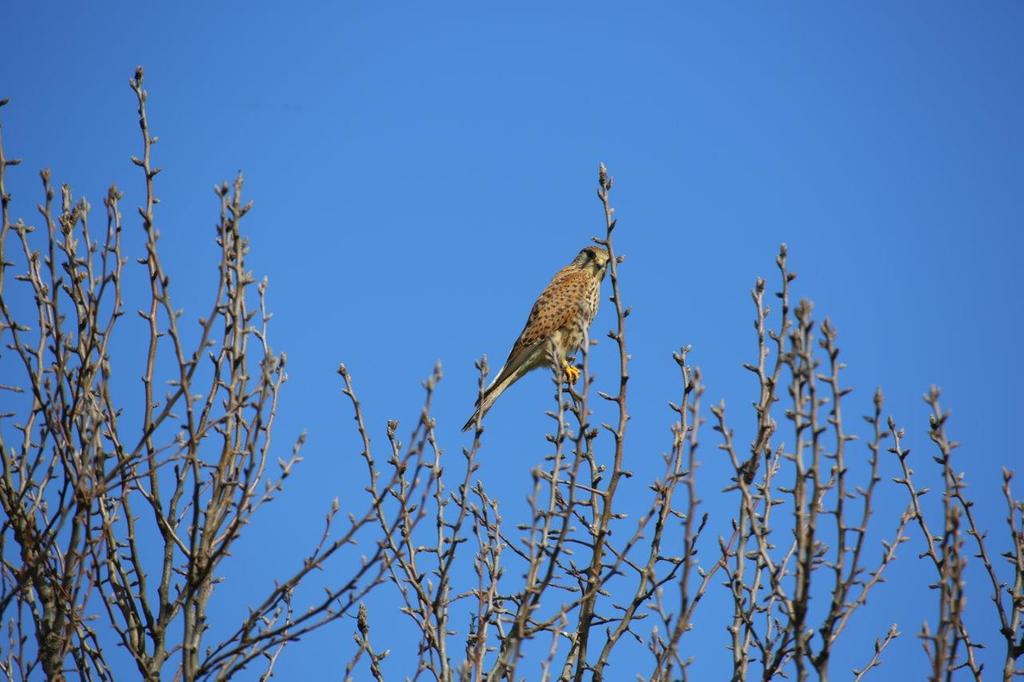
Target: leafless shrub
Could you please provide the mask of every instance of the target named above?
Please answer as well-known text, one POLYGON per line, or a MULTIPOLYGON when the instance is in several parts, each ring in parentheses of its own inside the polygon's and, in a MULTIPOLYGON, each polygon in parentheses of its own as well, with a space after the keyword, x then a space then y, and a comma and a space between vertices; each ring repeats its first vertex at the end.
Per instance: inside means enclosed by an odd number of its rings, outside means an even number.
MULTIPOLYGON (((745 366, 757 380, 750 447, 737 445, 722 401, 708 410, 731 470, 732 518, 711 519, 701 511, 697 475, 705 386, 686 346, 674 355, 682 382, 663 465, 637 518, 628 518, 623 489, 644 485, 627 469, 630 366, 626 321, 610 176, 601 165, 597 187, 605 228, 595 242, 608 249, 614 328, 608 332, 619 368, 610 391, 596 391, 589 367, 590 340, 583 346, 580 390, 553 375, 554 405, 548 455, 531 469, 527 519, 512 523, 478 477, 485 422, 453 462, 440 445, 431 406, 442 375, 439 364, 424 383, 425 401, 405 443, 396 420, 386 423, 387 452, 376 452, 349 368, 339 366, 343 394, 351 404, 367 478, 365 507, 339 522, 340 503, 331 504, 320 540, 216 642, 210 632, 211 602, 230 551, 260 508, 271 502, 300 458, 301 436, 275 470, 271 439, 287 358, 270 350, 265 292, 245 266, 248 245, 239 228, 251 205, 241 201, 242 180, 219 186, 218 263, 214 299, 193 343, 182 331, 158 247, 153 147, 140 68, 130 83, 138 102, 145 200, 139 211, 145 238, 146 305, 138 313, 147 332, 139 421, 133 428, 111 391, 111 337, 125 312, 121 193, 112 186, 105 199, 106 228, 98 238, 88 225, 91 207, 62 186, 58 207, 49 171, 42 172, 44 248, 34 247, 33 227, 11 217, 4 172, 18 163, 0 154, 0 332, 19 367, 20 382, 0 385, 20 409, 0 415, 0 507, 0 610, 6 625, 0 667, 7 678, 115 679, 99 640, 116 638, 143 678, 226 679, 261 662, 263 680, 271 676, 283 646, 346 615, 355 616, 354 647, 344 675, 385 680, 385 665, 436 680, 605 679, 610 665, 660 681, 687 679, 694 656, 685 635, 698 624, 697 609, 712 584, 723 583, 731 605, 726 642, 734 680, 827 677, 840 635, 882 581, 913 525, 923 533, 925 560, 935 568, 939 618, 919 633, 935 680, 962 669, 981 679, 980 641, 968 634, 963 594, 971 551, 988 576, 1005 646, 1004 679, 1010 679, 1024 650, 1024 504, 1013 497, 1009 470, 1003 484, 1012 549, 1003 554, 1013 578, 1004 581, 954 464, 936 389, 926 397, 932 411, 930 434, 944 481, 941 534, 932 532, 899 430, 877 390, 861 442, 848 422, 837 330, 827 318, 818 326, 806 299, 793 306, 786 247, 778 252, 778 312, 772 316, 760 277, 753 288, 756 359, 745 366), (392 661, 389 637, 370 633, 375 611, 360 601, 382 582, 392 589, 418 638, 414 660, 392 661), (880 551, 867 538, 880 487, 883 453, 890 441, 909 500, 907 511, 885 523, 880 551), (649 660, 615 661, 624 641, 647 650, 649 660), (318 598, 301 589, 320 570, 331 578, 318 598), (363 554, 356 567, 328 562, 348 555, 357 539, 363 554), (595 424, 594 396, 607 403, 613 419, 595 424), (14 302, 32 299, 30 319, 22 319, 14 302), (10 280, 14 247, 25 268, 10 280), (723 529, 717 539, 704 539, 708 527, 723 529)), ((895 624, 864 649, 858 681, 879 667, 899 630, 895 624)), ((477 363, 481 393, 489 370, 483 359, 477 363)))
MULTIPOLYGON (((871 428, 867 466, 862 485, 851 479, 849 447, 856 437, 847 431, 842 412, 843 399, 851 390, 842 386, 837 331, 827 318, 821 326, 821 339, 816 342, 811 302, 804 300, 792 309, 789 286, 796 276, 787 268, 787 249, 783 245, 776 260, 780 275, 778 328, 768 329, 770 311, 764 300, 765 281, 758 279, 752 292, 758 345, 757 363, 744 365, 758 378, 759 400, 755 403, 756 433, 747 457, 740 457, 726 422, 724 403, 712 408, 723 441, 720 448, 728 454, 736 475, 728 489, 738 493, 739 510, 732 524, 739 534, 737 543, 720 545, 735 609, 730 627, 734 679, 747 679, 754 663, 759 669, 756 674, 765 679, 784 673, 790 663, 801 680, 813 669, 819 677, 827 677, 832 648, 854 612, 866 603, 869 592, 882 580, 885 569, 895 558, 910 516, 904 513, 878 559, 869 565, 866 556, 866 538, 879 476, 879 452, 888 433, 882 426, 883 396, 876 391, 873 414, 865 418, 871 428), (783 384, 790 401, 783 414, 792 427, 792 444, 788 448, 781 438, 773 410, 783 384), (829 606, 816 625, 809 621, 809 605, 815 586, 827 581, 817 594, 828 598, 829 606), (823 351, 823 359, 816 354, 815 345, 823 351)), ((876 656, 898 634, 893 628, 876 649, 876 656)))
MULTIPOLYGON (((147 329, 139 427, 128 423, 110 388, 115 363, 108 345, 125 310, 122 295, 128 276, 122 245, 121 193, 112 186, 105 199, 106 229, 98 239, 88 225, 91 206, 63 185, 57 207, 50 171, 42 172, 44 251, 35 250, 30 235, 36 228, 12 217, 3 174, 18 161, 7 159, 0 145, 0 193, 3 199, 0 245, 0 332, 21 367, 21 383, 2 386, 21 399, 22 410, 2 415, 17 422, 0 433, 0 504, 3 508, 0 607, 10 634, 0 667, 9 679, 30 679, 40 670, 49 679, 62 679, 70 669, 81 679, 115 679, 98 641, 98 628, 114 633, 144 679, 165 679, 169 667, 181 679, 228 678, 262 658, 268 678, 284 645, 344 615, 381 579, 388 567, 386 548, 369 535, 362 562, 347 575, 335 575, 322 595, 297 597, 299 586, 378 522, 379 507, 395 479, 381 484, 378 471, 370 461, 371 505, 339 522, 337 501, 329 508, 320 541, 248 609, 248 615, 221 641, 208 640, 210 601, 220 577, 220 564, 259 510, 274 499, 300 457, 301 437, 275 466, 271 439, 287 358, 270 350, 264 281, 258 284, 244 262, 249 247, 239 228, 251 205, 242 201, 242 178, 215 188, 221 207, 216 239, 221 252, 211 310, 199 322, 198 341, 187 344, 157 245, 154 143, 147 118, 142 69, 130 82, 137 100, 143 154, 132 159, 144 175, 145 201, 140 209, 146 252, 140 260, 148 286, 148 304, 138 312, 147 329), (8 245, 20 249, 27 270, 13 279, 32 294, 10 289, 8 245), (34 300, 32 320, 18 320, 12 300, 34 300)), ((396 471, 410 465, 409 454, 392 460, 396 471)), ((346 374, 345 392, 353 394, 346 374)))
MULTIPOLYGON (((736 494, 737 510, 729 534, 718 538, 718 555, 698 561, 698 544, 709 518, 699 512, 696 479, 703 387, 700 371, 687 364, 688 347, 676 354, 683 386, 664 474, 649 485, 654 496, 631 533, 613 532, 627 519, 615 506, 620 483, 632 476, 625 468, 629 355, 625 346, 628 309, 623 302, 613 236, 616 225, 610 201, 611 179, 601 166, 598 193, 605 216, 606 234, 596 241, 612 252, 611 286, 616 325, 608 334, 620 360, 616 392, 596 394, 614 405, 618 420, 598 427, 591 423, 591 379, 585 347, 581 392, 554 377, 556 405, 550 455, 533 470, 528 522, 517 526, 518 536, 503 528, 497 502, 472 481, 484 426, 479 425, 465 459, 458 490, 445 497, 440 479, 432 503, 439 535, 426 563, 391 575, 423 636, 417 670, 440 680, 518 679, 530 640, 551 642, 529 660, 540 667, 540 679, 602 679, 622 636, 645 642, 654 660, 649 680, 685 679, 690 661, 682 636, 694 626, 694 612, 716 574, 722 574, 733 604, 728 643, 734 679, 827 676, 837 643, 854 614, 865 606, 907 538, 908 525, 923 518, 914 505, 893 520, 879 551, 868 540, 886 441, 902 437, 885 414, 882 391, 876 391, 862 442, 844 420, 844 399, 852 390, 843 385, 838 333, 828 318, 817 328, 809 300, 792 305, 786 246, 778 252, 779 310, 774 319, 765 300, 766 282, 758 278, 752 292, 755 309, 756 362, 744 365, 757 379, 753 442, 741 455, 721 403, 709 409, 734 475, 726 491, 736 494), (475 538, 478 585, 452 591, 450 567, 471 534, 475 538), (464 598, 476 605, 468 632, 448 631, 451 607, 464 598), (450 637, 463 637, 465 657, 457 666, 446 659, 456 649, 445 641, 450 637), (418 588, 427 572, 435 576, 432 593, 418 588), (793 438, 786 444, 777 420, 781 413, 793 438), (641 623, 650 617, 655 625, 643 633, 641 623), (826 606, 812 612, 811 599, 826 606)), ((1009 495, 1008 474, 1005 489, 1015 550, 1004 556, 1017 567, 1015 589, 998 584, 972 516, 968 522, 994 586, 1007 639, 1008 672, 1020 652, 1020 504, 1009 495)), ((946 628, 941 636, 925 635, 952 664, 959 640, 973 670, 972 644, 962 626, 962 571, 948 576, 946 628)), ((877 638, 854 677, 859 680, 881 665, 884 651, 901 633, 895 624, 877 638)), ((960 558, 963 544, 950 535, 941 551, 960 558)), ((942 566, 964 566, 937 553, 942 566)), ((481 391, 485 384, 486 362, 479 362, 481 391)))
POLYGON ((938 596, 938 621, 933 627, 925 620, 919 635, 930 663, 930 680, 949 679, 956 670, 965 669, 977 680, 982 679, 982 666, 977 659, 977 652, 984 644, 970 636, 965 618, 965 570, 968 562, 965 535, 972 539, 977 559, 981 561, 991 585, 993 602, 999 619, 1001 636, 1005 643, 1002 679, 1008 680, 1024 671, 1016 669, 1016 661, 1024 655, 1024 503, 1014 498, 1011 488, 1013 473, 1004 467, 1002 491, 1008 510, 1006 521, 1010 533, 1011 549, 1001 555, 1012 568, 1012 582, 1001 581, 986 544, 987 533, 978 527, 973 510, 974 502, 967 497, 965 476, 953 466, 953 452, 960 444, 947 438, 945 429, 949 414, 941 409, 939 389, 932 387, 924 398, 931 410, 929 436, 939 452, 933 459, 941 469, 943 480, 942 533, 932 532, 921 499, 929 490, 915 487, 909 462, 910 451, 903 446, 903 433, 890 418, 890 430, 894 433, 891 451, 899 460, 901 475, 895 479, 906 491, 910 499, 909 515, 920 530, 925 546, 922 556, 934 567, 936 580, 931 586, 938 596))

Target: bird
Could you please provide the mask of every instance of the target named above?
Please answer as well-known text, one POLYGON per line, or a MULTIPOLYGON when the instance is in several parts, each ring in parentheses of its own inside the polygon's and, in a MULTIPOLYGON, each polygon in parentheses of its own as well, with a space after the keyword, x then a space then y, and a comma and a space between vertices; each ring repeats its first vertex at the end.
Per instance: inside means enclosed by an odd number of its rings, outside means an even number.
POLYGON ((557 272, 535 302, 522 331, 514 343, 506 361, 494 379, 477 399, 475 410, 461 430, 467 431, 479 422, 505 390, 528 372, 541 367, 560 369, 572 384, 578 380, 579 370, 569 362, 569 358, 584 342, 586 333, 599 307, 601 285, 611 257, 607 249, 591 245, 582 249, 570 263, 557 272))

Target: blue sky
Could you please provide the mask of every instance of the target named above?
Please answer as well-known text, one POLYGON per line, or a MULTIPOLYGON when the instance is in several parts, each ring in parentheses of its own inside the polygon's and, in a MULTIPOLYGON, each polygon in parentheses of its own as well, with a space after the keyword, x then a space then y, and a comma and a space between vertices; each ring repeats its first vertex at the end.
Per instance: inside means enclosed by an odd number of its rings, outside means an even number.
MULTIPOLYGON (((797 295, 810 297, 838 328, 850 386, 847 413, 867 414, 875 385, 885 387, 888 409, 909 432, 922 480, 932 482, 922 392, 940 385, 981 519, 1004 549, 999 467, 1021 462, 1016 431, 1024 412, 1017 348, 1022 331, 1018 260, 1024 249, 1021 190, 1024 185, 1024 4, 873 3, 644 4, 641 10, 610 3, 486 4, 254 3, 126 10, 112 4, 8 5, 0 76, 5 146, 25 163, 8 175, 17 214, 35 220, 36 169, 46 166, 98 206, 109 183, 121 186, 130 235, 142 187, 127 157, 139 148, 129 77, 138 63, 146 68, 159 178, 158 226, 176 305, 193 318, 208 304, 217 205, 211 187, 243 170, 255 208, 247 220, 253 272, 269 277, 273 347, 289 354, 289 376, 275 436, 283 449, 305 428, 306 460, 233 558, 218 607, 227 619, 315 538, 331 498, 360 495, 358 444, 334 370, 344 360, 351 370, 379 445, 388 417, 414 423, 423 380, 439 359, 446 373, 435 404, 442 444, 454 456, 467 439, 459 431, 475 396, 474 360, 485 352, 497 367, 547 279, 603 228, 594 188, 599 160, 615 175, 624 298, 635 309, 628 328, 633 374, 629 458, 638 476, 622 492, 626 505, 639 507, 648 497, 642 473, 653 472, 670 442, 668 401, 680 393, 671 351, 686 343, 704 372, 708 403, 725 398, 741 444, 750 437, 754 385, 740 364, 754 359, 749 288, 759 274, 773 281, 777 244, 789 243, 797 295)), ((490 415, 480 476, 512 516, 521 512, 530 470, 544 456, 551 383, 539 372, 510 389, 490 415)), ((870 657, 870 640, 896 621, 904 634, 886 653, 882 677, 920 672, 924 661, 915 632, 936 610, 911 544, 854 627, 833 671, 839 675, 870 657)), ((350 650, 350 621, 286 650, 279 667, 280 679, 340 675, 350 650)), ((697 653, 698 678, 719 679, 729 659, 718 608, 725 593, 715 586, 688 643, 697 653)), ((704 509, 724 523, 733 507, 714 433, 707 428, 702 445, 704 509)), ((392 648, 391 675, 411 673, 407 626, 397 612, 370 608, 378 646, 392 648)), ((969 605, 974 636, 994 644, 997 634, 981 574, 974 574, 969 605)), ((143 323, 127 315, 116 359, 132 368, 143 323)), ((882 529, 905 504, 902 492, 886 481, 879 516, 882 529)), ((599 379, 611 384, 613 347, 606 341, 593 351, 599 379)), ((141 395, 136 373, 126 369, 117 380, 125 396, 141 395)), ((607 305, 594 324, 599 338, 613 321, 607 305)))

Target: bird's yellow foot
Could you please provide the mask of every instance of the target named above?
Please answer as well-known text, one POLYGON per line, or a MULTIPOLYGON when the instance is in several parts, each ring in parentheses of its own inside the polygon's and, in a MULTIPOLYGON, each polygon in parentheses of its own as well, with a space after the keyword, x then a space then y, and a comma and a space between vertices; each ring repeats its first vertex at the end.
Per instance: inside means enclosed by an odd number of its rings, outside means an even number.
POLYGON ((574 384, 578 381, 580 373, 579 369, 565 360, 563 360, 562 365, 564 373, 570 384, 574 384))

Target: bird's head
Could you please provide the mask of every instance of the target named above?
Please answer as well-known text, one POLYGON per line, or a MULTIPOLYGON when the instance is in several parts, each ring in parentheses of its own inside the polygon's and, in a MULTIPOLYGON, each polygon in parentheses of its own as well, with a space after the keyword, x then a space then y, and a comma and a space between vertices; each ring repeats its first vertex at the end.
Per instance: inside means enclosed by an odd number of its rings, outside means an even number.
POLYGON ((598 246, 588 246, 580 251, 572 263, 577 267, 589 271, 599 277, 603 277, 609 261, 609 254, 607 250, 598 246))

